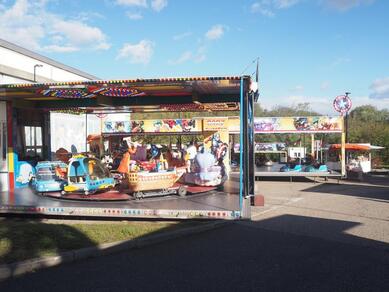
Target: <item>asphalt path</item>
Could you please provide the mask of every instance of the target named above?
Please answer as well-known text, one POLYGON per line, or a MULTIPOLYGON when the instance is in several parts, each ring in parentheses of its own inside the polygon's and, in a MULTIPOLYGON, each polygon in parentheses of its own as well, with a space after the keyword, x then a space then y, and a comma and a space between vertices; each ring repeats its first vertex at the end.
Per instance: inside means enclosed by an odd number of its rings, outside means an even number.
POLYGON ((370 247, 279 231, 265 229, 253 222, 240 222, 227 225, 223 228, 170 241, 140 249, 78 262, 44 270, 0 283, 0 291, 213 291, 389 291, 389 253, 388 246, 370 247))

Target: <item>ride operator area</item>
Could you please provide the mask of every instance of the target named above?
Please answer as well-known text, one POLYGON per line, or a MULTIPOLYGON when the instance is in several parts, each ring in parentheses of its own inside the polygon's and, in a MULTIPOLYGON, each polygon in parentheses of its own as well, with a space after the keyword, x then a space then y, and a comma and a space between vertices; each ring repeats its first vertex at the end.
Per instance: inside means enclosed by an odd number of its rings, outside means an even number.
POLYGON ((250 89, 251 80, 249 76, 237 77, 209 77, 90 81, 36 84, 0 85, 0 109, 3 114, 1 128, 1 172, 0 213, 33 214, 68 216, 163 218, 193 218, 236 219, 249 217, 250 196, 254 195, 253 104, 258 94, 250 89), (238 124, 240 135, 239 178, 231 179, 229 131, 230 115, 240 115, 238 124), (61 132, 54 122, 54 114, 67 114, 71 118, 61 122, 61 132), (82 135, 83 151, 72 145, 70 150, 67 145, 78 135, 82 135), (99 121, 99 130, 94 132, 88 131, 88 117, 99 121), (77 118, 85 119, 84 127, 75 125, 77 118), (123 118, 111 120, 110 116, 121 114, 123 118), (148 114, 158 114, 159 118, 148 118, 148 114))

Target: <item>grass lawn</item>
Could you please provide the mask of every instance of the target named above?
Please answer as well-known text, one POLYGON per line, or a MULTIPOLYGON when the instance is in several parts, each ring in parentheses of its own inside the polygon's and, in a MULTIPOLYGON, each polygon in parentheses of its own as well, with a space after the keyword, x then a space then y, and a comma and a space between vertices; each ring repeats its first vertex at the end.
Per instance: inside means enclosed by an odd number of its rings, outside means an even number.
POLYGON ((200 222, 113 222, 75 222, 67 223, 69 222, 51 220, 47 221, 33 220, 9 219, 0 219, 0 264, 8 263, 38 257, 55 255, 59 252, 91 246, 96 246, 97 244, 137 238, 155 233, 193 226, 195 224, 203 224, 200 222))

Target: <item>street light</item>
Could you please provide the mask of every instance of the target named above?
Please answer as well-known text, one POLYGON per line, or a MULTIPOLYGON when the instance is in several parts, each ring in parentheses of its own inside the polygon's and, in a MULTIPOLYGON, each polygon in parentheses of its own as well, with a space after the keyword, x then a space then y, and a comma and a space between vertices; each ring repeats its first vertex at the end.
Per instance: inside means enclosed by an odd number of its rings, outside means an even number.
POLYGON ((35 64, 34 66, 33 81, 36 82, 36 68, 39 67, 43 67, 43 65, 39 64, 35 64))

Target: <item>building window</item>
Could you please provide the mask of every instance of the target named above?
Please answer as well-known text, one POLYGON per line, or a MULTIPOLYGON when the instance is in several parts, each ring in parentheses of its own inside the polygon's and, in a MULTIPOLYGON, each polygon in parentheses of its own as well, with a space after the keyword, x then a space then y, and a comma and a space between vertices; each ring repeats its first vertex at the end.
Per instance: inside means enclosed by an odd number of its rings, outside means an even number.
POLYGON ((26 151, 26 156, 31 157, 38 156, 42 158, 42 127, 26 126, 24 128, 25 139, 26 151))

